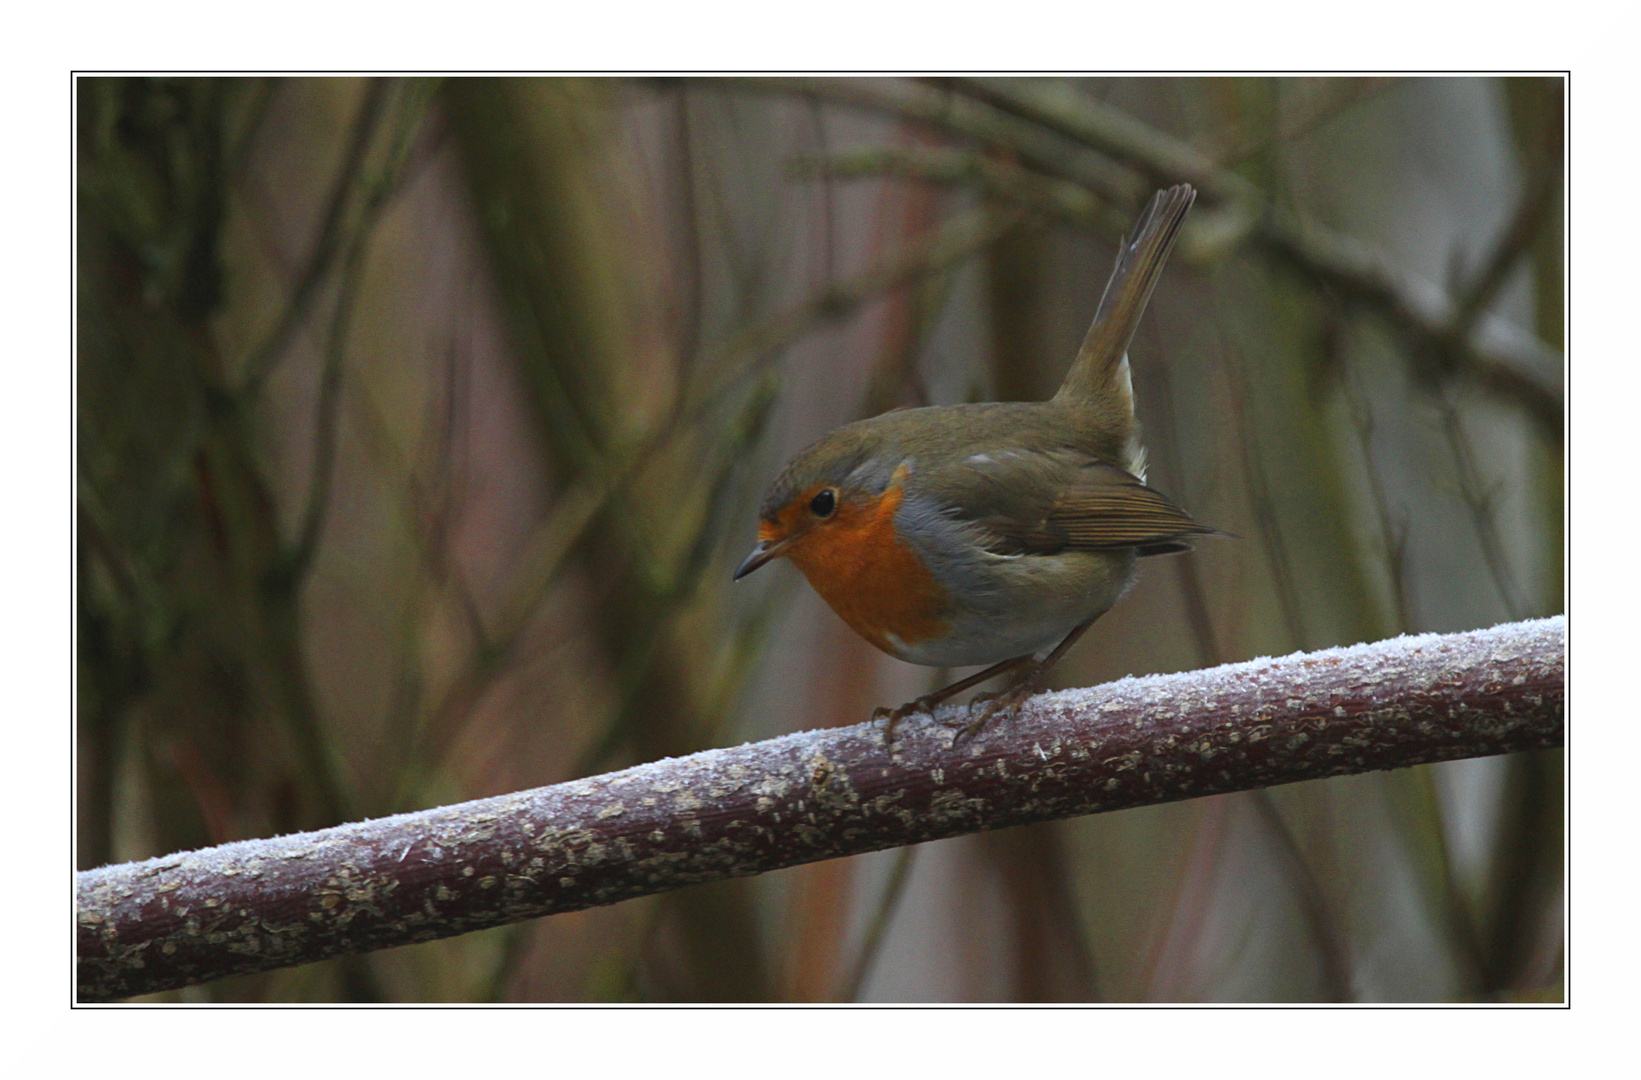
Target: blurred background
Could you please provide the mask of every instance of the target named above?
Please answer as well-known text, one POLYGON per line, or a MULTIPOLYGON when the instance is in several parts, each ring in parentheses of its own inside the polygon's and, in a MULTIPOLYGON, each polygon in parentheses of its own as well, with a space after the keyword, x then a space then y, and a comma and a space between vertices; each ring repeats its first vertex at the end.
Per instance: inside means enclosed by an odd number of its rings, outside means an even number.
MULTIPOLYGON (((784 562, 732 586, 764 487, 790 455, 835 425, 903 405, 1050 396, 1091 319, 1122 231, 1154 188, 1189 179, 1203 192, 1130 353, 1155 486, 1232 538, 1145 563, 1140 583, 1055 670, 1056 685, 1076 685, 1418 632, 1467 630, 1562 611, 1563 82, 1553 78, 1222 78, 815 80, 83 79, 77 83, 78 864, 81 868, 499 794, 699 749, 863 720, 958 675, 899 664, 854 636, 784 562)), ((157 995, 183 1001, 1562 1001, 1564 992, 1562 754, 1548 752, 1307 783, 966 837, 690 889, 452 939, 157 995)))

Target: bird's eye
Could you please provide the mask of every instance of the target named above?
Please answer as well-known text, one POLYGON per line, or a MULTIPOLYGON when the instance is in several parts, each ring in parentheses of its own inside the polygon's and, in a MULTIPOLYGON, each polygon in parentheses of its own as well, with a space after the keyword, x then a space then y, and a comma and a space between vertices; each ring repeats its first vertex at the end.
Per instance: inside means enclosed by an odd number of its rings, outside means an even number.
POLYGON ((810 504, 811 511, 817 518, 826 518, 832 515, 836 508, 836 494, 834 489, 826 488, 815 495, 810 504))

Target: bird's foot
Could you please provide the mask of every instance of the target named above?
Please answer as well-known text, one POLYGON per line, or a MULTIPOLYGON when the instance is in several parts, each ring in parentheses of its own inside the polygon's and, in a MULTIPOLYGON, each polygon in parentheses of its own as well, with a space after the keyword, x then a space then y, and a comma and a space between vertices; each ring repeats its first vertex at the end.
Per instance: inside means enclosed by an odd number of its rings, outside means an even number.
POLYGON ((872 722, 885 719, 884 744, 886 749, 892 749, 895 726, 902 720, 919 712, 928 713, 932 719, 934 707, 945 699, 936 692, 922 696, 895 709, 879 706, 873 711, 872 722))
POLYGON ((971 738, 978 734, 992 718, 1000 715, 1013 718, 1024 703, 1041 689, 1043 671, 1033 672, 1002 692, 977 694, 969 703, 968 712, 972 717, 976 707, 982 706, 979 716, 962 725, 957 738, 971 738))

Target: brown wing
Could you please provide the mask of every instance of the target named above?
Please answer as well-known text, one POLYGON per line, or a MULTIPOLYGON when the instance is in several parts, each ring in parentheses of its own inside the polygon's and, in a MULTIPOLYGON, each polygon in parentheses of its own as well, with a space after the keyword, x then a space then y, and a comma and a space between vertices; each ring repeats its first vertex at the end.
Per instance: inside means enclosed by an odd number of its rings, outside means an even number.
POLYGON ((1198 523, 1166 497, 1119 468, 1094 462, 1069 463, 1063 455, 1029 455, 1037 460, 1027 463, 1014 456, 1015 469, 985 469, 994 482, 986 511, 970 519, 988 535, 987 549, 999 555, 1051 554, 1068 549, 1094 550, 1133 547, 1143 556, 1188 550, 1187 537, 1214 534, 1216 530, 1198 523))

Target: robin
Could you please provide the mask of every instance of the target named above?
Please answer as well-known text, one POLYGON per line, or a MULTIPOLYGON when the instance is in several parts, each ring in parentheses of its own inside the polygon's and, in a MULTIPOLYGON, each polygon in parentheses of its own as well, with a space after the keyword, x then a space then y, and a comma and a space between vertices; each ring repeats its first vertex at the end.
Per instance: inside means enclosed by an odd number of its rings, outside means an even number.
POLYGON ((1014 684, 988 702, 965 731, 971 737, 995 714, 1013 710, 1042 687, 1046 673, 1134 582, 1138 557, 1188 550, 1188 537, 1213 533, 1144 482, 1145 460, 1131 387, 1127 349, 1196 192, 1184 184, 1156 193, 1125 240, 1087 336, 1058 393, 1046 402, 965 404, 898 410, 838 428, 797 455, 771 484, 761 506, 757 546, 734 573, 737 580, 780 556, 790 559, 845 623, 878 648, 903 661, 938 667, 989 665, 985 670, 893 710, 879 707, 873 719, 886 719, 886 743, 898 721, 1007 671, 1022 669, 1014 684))

